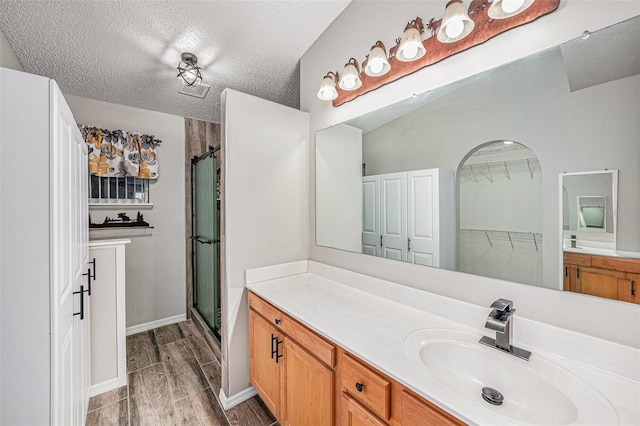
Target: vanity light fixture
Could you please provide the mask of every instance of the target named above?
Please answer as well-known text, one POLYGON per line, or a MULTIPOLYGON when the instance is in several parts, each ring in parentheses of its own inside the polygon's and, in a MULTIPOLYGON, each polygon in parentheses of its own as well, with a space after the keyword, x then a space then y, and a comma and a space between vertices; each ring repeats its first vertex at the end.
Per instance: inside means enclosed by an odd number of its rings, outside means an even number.
MULTIPOLYGON (((470 19, 467 10, 461 0, 451 0, 447 5, 437 35, 437 39, 444 43, 452 43, 461 40, 471 33, 475 26, 474 21, 470 19)), ((509 1, 519 1, 517 0, 506 0, 509 1)))
POLYGON ((535 0, 494 0, 489 8, 488 12, 488 16, 493 19, 506 19, 521 13, 528 8, 533 4, 535 0))
POLYGON ((338 74, 330 71, 326 75, 323 79, 319 90, 317 95, 319 99, 324 100, 333 100, 337 98, 338 94, 336 88, 335 82, 338 74))
POLYGON ((191 86, 199 86, 202 81, 201 68, 197 64, 197 59, 196 55, 188 52, 181 53, 181 62, 179 63, 177 68, 178 72, 178 77, 184 85, 191 86))
POLYGON ((530 22, 557 9, 562 0, 471 0, 468 7, 460 0, 448 0, 442 19, 430 18, 426 27, 430 33, 423 41, 422 37, 425 29, 422 18, 418 17, 407 23, 401 37, 396 38, 394 46, 389 49, 388 54, 382 41, 377 41, 371 48, 360 70, 357 59, 353 58, 345 65, 342 75, 332 72, 327 73, 323 78, 317 96, 322 100, 332 101, 332 105, 336 107, 353 100, 362 95, 438 62, 446 58, 482 43, 504 32, 530 22))
POLYGON ((422 41, 421 35, 424 31, 424 27, 421 19, 419 17, 408 23, 402 36, 399 41, 395 55, 396 59, 402 62, 410 62, 419 59, 425 55, 426 51, 422 41))
POLYGON ((354 58, 350 58, 350 59, 344 67, 342 75, 339 79, 338 84, 339 88, 343 90, 350 91, 358 89, 362 86, 362 82, 360 78, 360 73, 358 61, 354 58))
POLYGON ((381 76, 389 72, 391 68, 387 58, 386 48, 381 41, 377 41, 375 45, 371 49, 369 54, 363 65, 365 74, 372 77, 381 76))

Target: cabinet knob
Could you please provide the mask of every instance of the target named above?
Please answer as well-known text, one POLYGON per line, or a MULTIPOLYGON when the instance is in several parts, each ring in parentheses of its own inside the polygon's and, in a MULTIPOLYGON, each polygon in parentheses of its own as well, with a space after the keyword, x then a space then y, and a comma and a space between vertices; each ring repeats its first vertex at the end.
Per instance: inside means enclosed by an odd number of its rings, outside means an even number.
POLYGON ((276 318, 274 322, 275 322, 276 325, 280 324, 280 319, 278 319, 276 318))
POLYGON ((355 385, 355 387, 358 392, 362 392, 364 387, 365 386, 361 383, 357 382, 355 385))

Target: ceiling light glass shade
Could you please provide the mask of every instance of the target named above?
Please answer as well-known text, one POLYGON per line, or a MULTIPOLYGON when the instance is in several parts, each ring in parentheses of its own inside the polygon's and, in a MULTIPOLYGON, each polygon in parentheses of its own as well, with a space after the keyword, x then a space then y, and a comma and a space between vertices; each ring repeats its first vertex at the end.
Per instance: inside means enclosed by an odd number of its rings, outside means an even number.
POLYGON ((405 30, 403 34, 397 50, 396 57, 399 61, 406 62, 410 62, 419 59, 425 55, 426 51, 422 43, 421 34, 414 21, 405 30))
POLYGON ((319 99, 324 100, 333 100, 337 98, 338 94, 335 85, 335 80, 333 72, 329 72, 323 79, 319 90, 317 95, 319 99))
POLYGON ((494 0, 489 8, 488 12, 488 16, 493 19, 505 19, 516 15, 522 12, 531 6, 534 2, 534 0, 494 0))
POLYGON ((460 40, 469 35, 474 28, 475 24, 468 16, 467 10, 460 0, 451 0, 446 7, 437 36, 438 40, 444 43, 452 43, 460 40))
POLYGON ((366 75, 373 77, 381 76, 385 74, 390 71, 390 65, 387 58, 386 50, 384 44, 379 40, 371 49, 366 61, 364 71, 366 75))
POLYGON ((351 58, 347 64, 345 64, 341 78, 339 79, 338 86, 343 90, 350 91, 358 89, 362 86, 362 82, 359 75, 359 66, 357 61, 355 58, 351 58))
POLYGON ((194 54, 187 52, 181 53, 181 61, 177 67, 178 73, 178 78, 184 85, 193 86, 198 86, 202 83, 202 78, 200 68, 197 64, 197 58, 194 54))

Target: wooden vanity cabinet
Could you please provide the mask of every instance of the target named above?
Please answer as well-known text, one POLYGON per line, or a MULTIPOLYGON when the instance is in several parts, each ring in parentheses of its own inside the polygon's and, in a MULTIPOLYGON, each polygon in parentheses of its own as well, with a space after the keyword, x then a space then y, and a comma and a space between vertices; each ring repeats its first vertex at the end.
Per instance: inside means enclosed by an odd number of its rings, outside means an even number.
POLYGON ((356 426, 403 426, 464 425, 461 421, 420 397, 413 392, 341 348, 329 342, 249 291, 250 381, 267 406, 283 426, 321 426, 325 425, 356 426))
POLYGON ((335 373, 333 369, 335 358, 335 347, 291 318, 281 312, 254 294, 249 293, 250 381, 267 406, 283 426, 304 426, 308 425, 329 426, 334 425, 334 411, 335 396, 334 391, 335 373))
POLYGON ((640 303, 635 293, 637 280, 640 276, 640 260, 609 257, 575 253, 564 253, 564 283, 563 287, 565 291, 570 291, 634 303, 640 303))

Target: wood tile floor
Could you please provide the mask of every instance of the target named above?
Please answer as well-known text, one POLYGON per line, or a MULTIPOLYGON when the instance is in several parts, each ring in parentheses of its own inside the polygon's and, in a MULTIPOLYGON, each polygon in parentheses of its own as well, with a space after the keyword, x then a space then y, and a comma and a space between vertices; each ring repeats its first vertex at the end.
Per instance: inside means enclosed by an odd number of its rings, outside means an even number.
POLYGON ((155 426, 174 425, 241 426, 279 426, 275 419, 258 397, 254 397, 224 412, 218 401, 221 379, 220 362, 206 344, 201 334, 191 321, 185 321, 127 337, 127 353, 128 385, 90 398, 86 426, 103 425, 151 425, 155 426))

